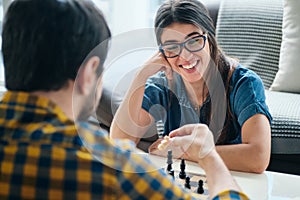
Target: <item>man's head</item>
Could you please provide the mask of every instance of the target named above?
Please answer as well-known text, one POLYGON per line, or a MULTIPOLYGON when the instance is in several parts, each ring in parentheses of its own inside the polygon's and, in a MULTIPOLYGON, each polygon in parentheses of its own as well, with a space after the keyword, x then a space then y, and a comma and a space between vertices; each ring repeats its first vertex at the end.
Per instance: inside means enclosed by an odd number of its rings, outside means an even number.
POLYGON ((56 91, 62 88, 67 84, 69 80, 75 80, 77 74, 83 63, 88 61, 86 57, 96 46, 102 43, 101 48, 96 49, 97 55, 101 61, 96 71, 99 77, 103 70, 103 64, 107 54, 108 44, 111 34, 106 22, 100 11, 89 0, 14 0, 10 6, 5 16, 2 35, 2 47, 5 72, 5 78, 7 90, 32 92, 37 91, 56 91))

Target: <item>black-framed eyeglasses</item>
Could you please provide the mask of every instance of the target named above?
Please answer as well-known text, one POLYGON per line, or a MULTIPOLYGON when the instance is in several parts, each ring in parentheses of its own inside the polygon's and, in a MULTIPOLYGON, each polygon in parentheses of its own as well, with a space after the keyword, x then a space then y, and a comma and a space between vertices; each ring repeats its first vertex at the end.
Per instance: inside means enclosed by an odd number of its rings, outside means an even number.
POLYGON ((183 47, 190 52, 196 52, 202 50, 205 46, 206 38, 208 38, 204 35, 198 35, 189 39, 184 42, 180 43, 171 43, 160 45, 159 48, 160 52, 166 57, 169 58, 173 58, 178 56, 181 54, 183 47))

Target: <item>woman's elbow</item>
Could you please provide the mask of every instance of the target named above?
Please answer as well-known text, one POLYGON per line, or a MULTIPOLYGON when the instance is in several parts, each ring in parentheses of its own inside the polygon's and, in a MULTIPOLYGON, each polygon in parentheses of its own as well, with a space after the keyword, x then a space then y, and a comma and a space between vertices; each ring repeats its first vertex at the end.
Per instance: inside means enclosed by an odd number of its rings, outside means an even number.
POLYGON ((270 154, 268 153, 258 153, 258 155, 257 153, 255 157, 254 155, 254 158, 252 162, 250 172, 256 173, 259 174, 263 173, 267 168, 269 164, 270 160, 270 154))

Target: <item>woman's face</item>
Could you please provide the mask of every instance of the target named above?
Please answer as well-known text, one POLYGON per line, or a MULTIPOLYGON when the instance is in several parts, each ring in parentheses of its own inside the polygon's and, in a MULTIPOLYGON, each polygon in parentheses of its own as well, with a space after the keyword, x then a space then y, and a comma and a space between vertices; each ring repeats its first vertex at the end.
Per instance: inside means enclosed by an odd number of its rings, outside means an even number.
POLYGON ((173 58, 167 58, 173 70, 179 74, 187 81, 191 83, 198 81, 202 78, 205 71, 208 65, 210 58, 210 54, 209 43, 206 35, 201 29, 194 25, 190 24, 177 23, 173 23, 165 28, 161 36, 161 44, 171 50, 177 46, 172 46, 172 44, 179 44, 185 42, 185 45, 181 45, 181 51, 179 55, 173 58), (197 41, 201 42, 201 39, 204 46, 199 52, 198 49, 201 48, 196 46, 198 45, 197 41), (206 40, 204 44, 203 37, 196 37, 200 35, 206 36, 206 40), (193 52, 189 51, 184 47, 187 47, 193 50, 193 52), (196 38, 195 40, 191 38, 196 38), (195 49, 193 49, 195 45, 195 49))

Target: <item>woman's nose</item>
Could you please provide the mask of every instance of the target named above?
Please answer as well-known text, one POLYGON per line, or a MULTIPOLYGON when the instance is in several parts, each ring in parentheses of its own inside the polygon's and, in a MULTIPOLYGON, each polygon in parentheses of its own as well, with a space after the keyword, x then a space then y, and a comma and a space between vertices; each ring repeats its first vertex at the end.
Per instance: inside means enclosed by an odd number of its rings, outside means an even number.
POLYGON ((182 59, 186 61, 189 61, 192 57, 193 56, 191 52, 189 52, 184 46, 179 56, 181 60, 182 59))

